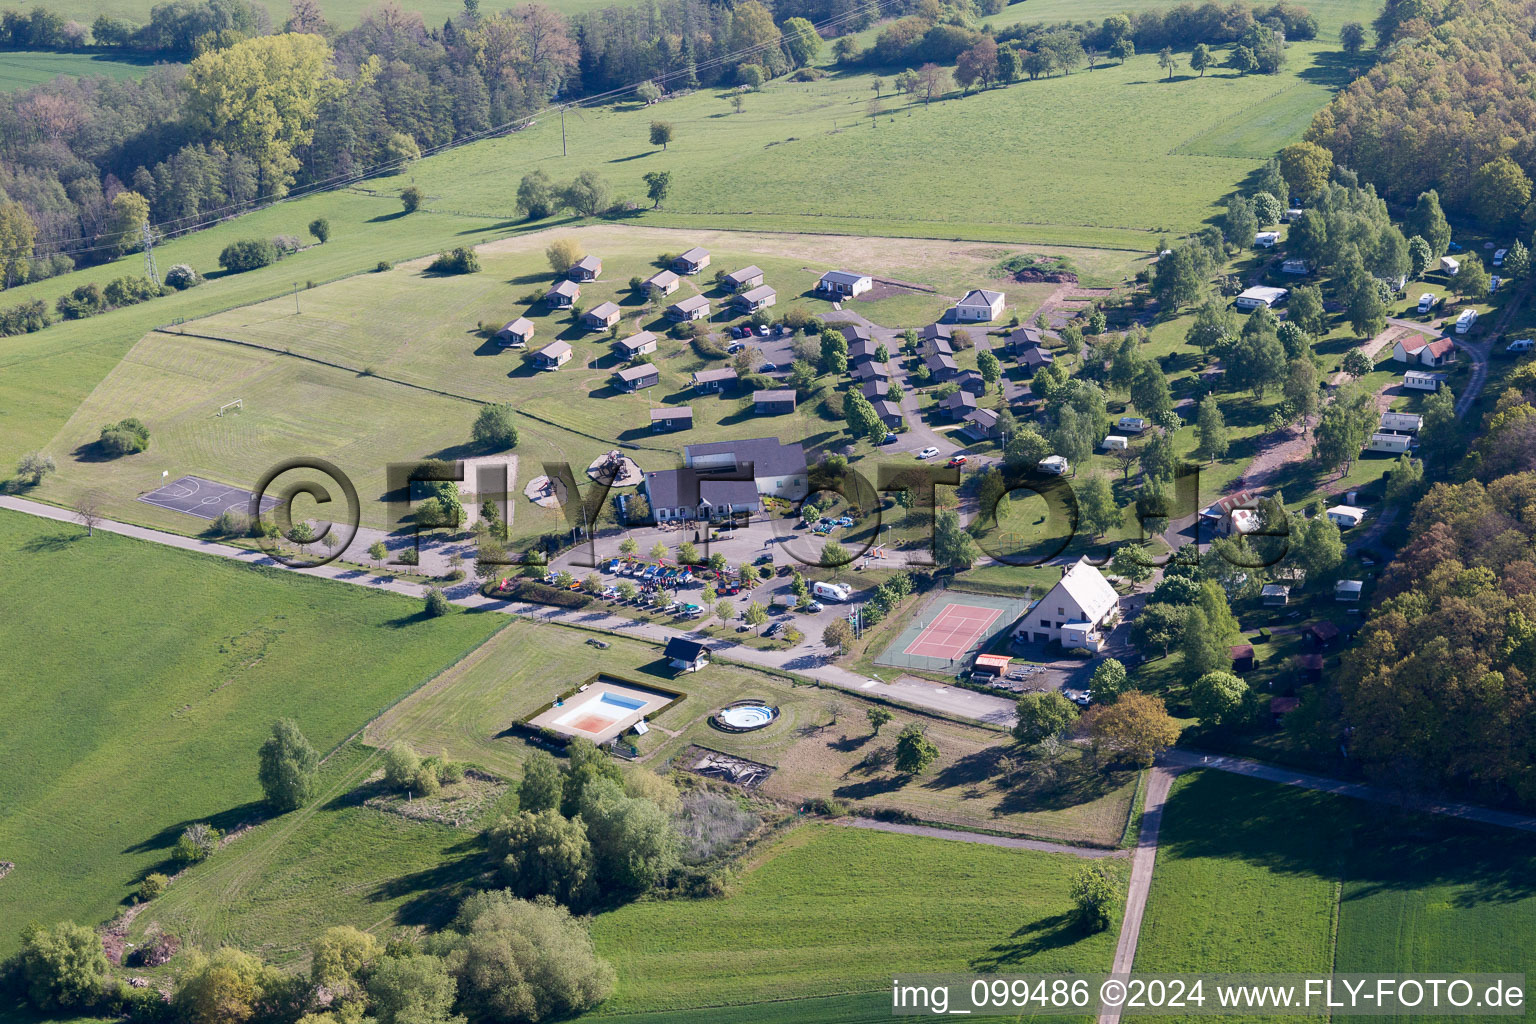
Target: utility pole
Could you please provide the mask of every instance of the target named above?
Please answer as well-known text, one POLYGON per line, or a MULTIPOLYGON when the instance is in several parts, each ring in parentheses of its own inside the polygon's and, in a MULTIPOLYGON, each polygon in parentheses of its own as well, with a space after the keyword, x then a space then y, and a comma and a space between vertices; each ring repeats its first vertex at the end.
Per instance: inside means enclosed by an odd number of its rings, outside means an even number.
POLYGON ((160 283, 153 251, 153 233, 146 219, 141 229, 141 233, 145 255, 146 275, 151 282, 158 287, 160 283))
POLYGON ((296 280, 293 284, 293 294, 295 301, 295 307, 296 315, 300 314, 300 309, 299 290, 296 280))
POLYGON ((567 156, 566 139, 565 114, 565 106, 562 104, 561 109, 562 148, 562 157, 567 156))

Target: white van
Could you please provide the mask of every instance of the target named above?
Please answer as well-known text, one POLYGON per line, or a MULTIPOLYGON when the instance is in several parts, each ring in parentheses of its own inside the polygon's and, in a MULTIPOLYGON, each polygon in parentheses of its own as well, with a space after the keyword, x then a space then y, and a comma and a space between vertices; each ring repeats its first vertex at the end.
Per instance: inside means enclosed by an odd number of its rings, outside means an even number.
POLYGON ((1508 344, 1505 351, 1512 354, 1530 352, 1536 345, 1536 339, 1526 338, 1513 340, 1508 344))
POLYGON ((1457 318, 1455 325, 1456 334, 1466 334, 1472 327, 1475 323, 1478 315, 1475 309, 1465 309, 1457 318))
POLYGON ((1425 314, 1433 310, 1438 303, 1438 297, 1431 293, 1425 293, 1420 296, 1417 309, 1420 314, 1425 314))
POLYGON ((812 593, 819 598, 837 603, 843 603, 848 601, 851 595, 851 589, 845 585, 820 582, 815 582, 812 586, 812 593))

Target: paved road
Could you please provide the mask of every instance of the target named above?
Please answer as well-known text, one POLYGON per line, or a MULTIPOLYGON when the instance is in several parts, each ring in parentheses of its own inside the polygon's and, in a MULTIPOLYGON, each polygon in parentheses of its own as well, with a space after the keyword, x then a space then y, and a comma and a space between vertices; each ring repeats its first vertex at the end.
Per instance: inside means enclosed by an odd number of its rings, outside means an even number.
MULTIPOLYGON (((1151 770, 1137 845, 1132 855, 1132 870, 1120 932, 1112 968, 1113 975, 1128 975, 1132 970, 1146 903, 1153 875, 1162 813, 1171 784, 1179 769, 1159 765, 1151 770)), ((1101 1011, 1098 1024, 1118 1024, 1121 1013, 1119 1006, 1101 1011)))
MULTIPOLYGON (((480 595, 472 579, 445 587, 445 593, 453 603, 466 607, 489 609, 536 620, 635 636, 661 645, 673 638, 708 639, 712 646, 730 659, 775 670, 789 671, 856 692, 899 700, 915 706, 1005 726, 1012 724, 1014 701, 908 677, 886 684, 849 671, 830 662, 830 653, 818 640, 794 649, 761 650, 654 623, 641 622, 598 609, 564 609, 490 599, 480 595)), ((95 529, 167 546, 253 564, 276 566, 280 564, 261 552, 104 519, 95 529)), ((420 600, 428 586, 349 567, 326 565, 288 571, 391 592, 420 600)), ((72 511, 14 496, 0 495, 0 507, 54 521, 74 523, 78 521, 72 511)))
POLYGON ((1536 833, 1536 816, 1503 811, 1452 801, 1443 801, 1428 797, 1403 796, 1385 789, 1367 784, 1342 781, 1248 759, 1219 755, 1206 755, 1184 750, 1168 750, 1161 756, 1160 763, 1175 768, 1197 768, 1217 770, 1367 801, 1389 804, 1420 812, 1447 816, 1482 824, 1536 833))
POLYGON ((927 826, 895 823, 855 817, 839 818, 836 823, 841 825, 906 835, 920 836, 992 846, 1068 855, 1086 859, 1125 858, 1128 851, 1088 848, 1021 838, 999 836, 927 826))

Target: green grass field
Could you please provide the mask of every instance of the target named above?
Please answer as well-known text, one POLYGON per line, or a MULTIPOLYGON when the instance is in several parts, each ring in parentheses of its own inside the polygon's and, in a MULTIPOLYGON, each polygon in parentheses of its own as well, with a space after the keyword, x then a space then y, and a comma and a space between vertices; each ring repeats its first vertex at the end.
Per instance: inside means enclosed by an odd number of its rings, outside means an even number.
MULTIPOLYGON (((524 298, 544 291, 553 280, 542 249, 566 231, 558 230, 484 247, 481 273, 445 278, 426 276, 419 262, 231 310, 146 336, 87 398, 48 447, 64 468, 38 495, 62 503, 90 488, 112 494, 114 515, 182 532, 199 526, 191 518, 131 500, 157 483, 162 469, 248 484, 277 461, 300 454, 322 454, 352 476, 364 498, 365 523, 384 526, 384 465, 465 448, 478 401, 512 402, 520 411, 520 489, 546 459, 570 460, 579 470, 621 440, 643 445, 647 469, 673 463, 684 443, 771 433, 804 441, 812 448, 844 439, 844 423, 824 418, 813 399, 791 415, 763 419, 744 409, 740 396, 696 396, 688 385, 691 372, 724 362, 703 360, 685 343, 664 337, 655 358, 663 383, 634 394, 616 391, 611 376, 618 365, 606 333, 587 333, 524 298), (500 324, 525 313, 538 325, 532 349, 562 337, 574 344, 577 356, 557 373, 533 373, 521 353, 504 350, 475 333, 480 322, 500 324), (87 447, 102 426, 131 413, 145 420, 154 435, 151 450, 139 457, 99 462, 87 447), (647 411, 661 404, 691 406, 696 426, 687 433, 651 436, 647 411), (241 415, 215 418, 218 407, 239 398, 241 415), (262 345, 262 352, 178 332, 262 345), (399 381, 439 390, 457 399, 405 387, 399 381)), ((667 322, 628 290, 630 277, 654 274, 656 254, 700 242, 711 249, 717 267, 761 266, 781 296, 778 308, 827 312, 831 304, 806 295, 821 271, 847 258, 884 276, 928 288, 852 306, 885 323, 929 323, 971 285, 990 283, 987 274, 1007 248, 953 243, 667 231, 624 226, 580 229, 573 234, 605 261, 603 279, 582 289, 587 308, 611 297, 622 305, 625 335, 642 326, 663 333, 667 322)), ((513 526, 520 537, 558 529, 557 516, 518 499, 513 526)), ((1107 276, 1124 271, 1123 254, 1068 250, 1087 270, 1107 276)), ((1006 293, 1022 314, 1032 312, 1050 285, 1012 285, 1006 293)), ((724 298, 705 271, 667 301, 703 290, 719 308, 724 298)), ((324 254, 329 244, 292 257, 294 263, 324 254)))
MULTIPOLYGON (((1107 970, 1114 946, 1113 930, 1086 937, 1068 920, 1067 882, 1082 862, 1073 857, 894 835, 823 824, 802 827, 766 851, 724 899, 643 901, 600 916, 593 925, 599 950, 612 958, 619 973, 618 989, 599 1014, 671 1010, 887 990, 892 976, 907 973, 999 971, 1010 973, 1107 970)), ((744 1019, 822 1020, 795 1010, 794 1003, 773 1005, 744 1019)))
POLYGON ((203 819, 227 827, 261 816, 254 753, 275 717, 294 716, 318 750, 328 750, 376 714, 483 641, 507 621, 502 616, 462 614, 424 621, 416 601, 168 549, 107 534, 86 538, 79 527, 0 513, 0 544, 8 567, 0 598, 0 644, 8 653, 0 677, 0 772, 7 780, 0 801, 0 857, 18 865, 4 880, 7 928, 0 932, 0 952, 13 950, 21 923, 72 918, 92 925, 111 916, 145 873, 159 868, 185 824, 203 819))
POLYGON ((903 780, 888 768, 889 747, 907 721, 919 717, 903 712, 876 737, 871 735, 862 702, 840 693, 791 683, 787 678, 717 660, 708 669, 678 679, 664 666, 654 645, 609 636, 610 648, 597 652, 578 631, 518 620, 459 664, 367 726, 363 739, 378 748, 402 738, 423 751, 445 752, 508 778, 517 778, 529 748, 522 740, 500 734, 551 699, 556 681, 566 685, 602 671, 687 692, 687 699, 653 719, 650 733, 634 739, 649 768, 660 768, 693 743, 775 766, 779 770, 763 785, 764 794, 793 805, 815 797, 833 797, 855 807, 899 808, 926 820, 1065 841, 1114 846, 1121 836, 1135 787, 1134 774, 1065 769, 1055 785, 1026 779, 1010 787, 998 786, 989 776, 1012 742, 996 731, 942 720, 921 719, 941 751, 940 761, 920 780, 903 780), (727 702, 749 696, 772 700, 781 716, 771 727, 748 733, 725 733, 709 725, 708 716, 727 702))
POLYGON ((142 74, 153 62, 128 59, 119 59, 97 54, 13 51, 0 52, 0 92, 10 92, 50 81, 56 77, 90 77, 101 76, 117 79, 133 78, 142 74))
POLYGON ((1480 829, 1442 818, 1399 813, 1390 808, 1211 771, 1187 773, 1177 780, 1163 819, 1155 874, 1135 963, 1137 973, 1177 972, 1350 973, 1520 971, 1536 949, 1536 901, 1528 836, 1518 832, 1480 829))

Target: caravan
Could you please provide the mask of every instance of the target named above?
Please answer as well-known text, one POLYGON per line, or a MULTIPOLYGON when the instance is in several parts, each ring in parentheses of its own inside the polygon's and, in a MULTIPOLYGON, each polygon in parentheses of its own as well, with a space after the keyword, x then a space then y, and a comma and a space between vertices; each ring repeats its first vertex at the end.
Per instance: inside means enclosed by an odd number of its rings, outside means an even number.
POLYGON ((1465 309, 1457 318, 1455 325, 1456 334, 1466 334, 1476 322, 1478 314, 1475 309, 1465 309))

